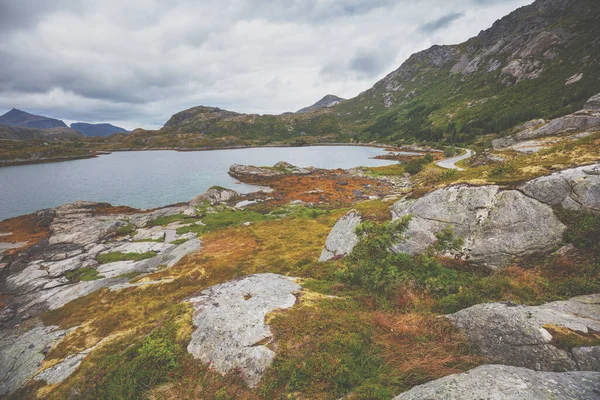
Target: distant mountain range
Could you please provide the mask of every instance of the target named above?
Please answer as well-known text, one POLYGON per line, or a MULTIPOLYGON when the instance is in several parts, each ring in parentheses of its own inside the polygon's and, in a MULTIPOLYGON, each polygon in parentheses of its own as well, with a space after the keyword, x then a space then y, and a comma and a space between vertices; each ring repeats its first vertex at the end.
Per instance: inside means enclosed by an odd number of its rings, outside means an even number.
POLYGON ((0 139, 21 140, 29 140, 74 139, 80 138, 84 136, 108 136, 117 133, 129 133, 128 131, 120 127, 105 123, 98 124, 80 123, 73 123, 70 128, 61 120, 43 116, 31 114, 14 108, 0 117, 0 139))
POLYGON ((302 108, 295 113, 305 113, 317 110, 318 109, 331 107, 341 103, 346 100, 334 95, 328 94, 320 100, 314 104, 308 107, 302 108))
POLYGON ((109 136, 116 133, 130 133, 126 129, 106 123, 95 124, 85 123, 80 122, 71 124, 71 128, 75 129, 81 132, 86 136, 109 136))
POLYGON ((0 117, 0 125, 16 126, 41 129, 54 128, 69 128, 62 120, 31 114, 14 108, 0 117))

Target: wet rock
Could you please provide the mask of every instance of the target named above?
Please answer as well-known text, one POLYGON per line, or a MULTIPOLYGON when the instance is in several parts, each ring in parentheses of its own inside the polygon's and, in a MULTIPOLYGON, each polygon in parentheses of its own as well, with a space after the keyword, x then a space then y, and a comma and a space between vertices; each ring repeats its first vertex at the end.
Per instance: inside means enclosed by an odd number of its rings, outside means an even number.
POLYGON ((0 341, 0 396, 10 393, 22 386, 34 376, 40 364, 44 358, 43 351, 47 346, 52 346, 65 335, 66 331, 56 330, 56 326, 45 326, 39 325, 23 333, 16 332, 14 331, 5 335, 0 341))
POLYGON ((464 239, 463 257, 470 262, 493 268, 509 266, 516 258, 533 254, 550 252, 561 243, 565 226, 558 220, 549 206, 530 198, 515 190, 501 191, 498 186, 471 187, 467 186, 455 186, 434 191, 417 200, 402 200, 394 204, 392 211, 394 220, 410 214, 412 218, 406 233, 407 239, 394 245, 394 251, 412 254, 423 254, 436 240, 435 234, 451 226, 455 235, 464 239))
POLYGON ((208 202, 209 204, 214 205, 222 203, 226 203, 231 200, 240 197, 239 193, 233 190, 219 187, 211 187, 208 191, 194 198, 190 203, 191 206, 198 206, 204 202, 208 202))
POLYGON ((506 303, 491 303, 477 305, 447 316, 454 326, 463 331, 469 340, 486 356, 499 363, 545 371, 567 371, 581 369, 580 365, 586 365, 586 369, 599 365, 590 358, 600 349, 568 351, 556 346, 550 331, 552 326, 565 328, 578 332, 587 333, 591 331, 600 331, 600 294, 573 298, 567 301, 559 301, 537 306, 525 306, 506 303))
POLYGON ((285 276, 273 274, 257 274, 208 288, 189 300, 194 308, 193 320, 195 328, 187 349, 196 358, 207 364, 222 374, 238 369, 246 383, 251 387, 256 386, 265 370, 271 363, 276 353, 261 343, 273 336, 264 318, 273 310, 291 308, 295 303, 296 299, 293 293, 300 291, 301 287, 285 276))
POLYGON ((600 391, 600 373, 594 372, 537 372, 529 369, 499 365, 485 365, 464 373, 448 376, 416 387, 398 396, 393 400, 431 400, 435 399, 454 400, 546 400, 550 399, 563 400, 571 399, 586 400, 598 400, 600 391))
POLYGON ((361 215, 355 211, 351 211, 337 221, 327 238, 324 248, 319 259, 320 262, 324 262, 350 254, 359 241, 359 239, 355 232, 356 229, 362 221, 361 215))
POLYGON ((559 206, 571 210, 600 213, 600 164, 593 165, 565 170, 551 175, 532 180, 519 187, 525 194, 542 202, 554 206, 559 206))

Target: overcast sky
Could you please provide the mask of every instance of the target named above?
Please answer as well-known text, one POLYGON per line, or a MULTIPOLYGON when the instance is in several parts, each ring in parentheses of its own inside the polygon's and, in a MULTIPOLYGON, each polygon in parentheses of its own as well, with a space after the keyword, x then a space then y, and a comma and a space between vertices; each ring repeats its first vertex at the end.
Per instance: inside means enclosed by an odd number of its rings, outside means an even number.
POLYGON ((109 122, 128 128, 159 128, 174 113, 196 105, 209 105, 246 113, 279 113, 296 110, 315 102, 328 93, 347 98, 355 96, 395 69, 413 53, 435 44, 452 44, 462 42, 518 7, 529 4, 530 0, 170 0, 0 0, 0 113, 16 108, 61 119, 66 121, 109 122))

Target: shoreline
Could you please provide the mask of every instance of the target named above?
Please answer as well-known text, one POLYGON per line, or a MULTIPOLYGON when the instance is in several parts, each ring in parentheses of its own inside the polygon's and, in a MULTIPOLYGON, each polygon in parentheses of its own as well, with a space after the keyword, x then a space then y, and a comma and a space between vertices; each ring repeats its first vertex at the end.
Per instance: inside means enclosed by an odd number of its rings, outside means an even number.
POLYGON ((83 159, 95 158, 102 155, 106 155, 117 152, 157 151, 171 151, 182 152, 205 151, 230 150, 235 150, 259 148, 285 148, 318 147, 342 147, 346 146, 359 147, 368 147, 385 149, 388 151, 395 151, 396 147, 392 145, 382 144, 339 143, 324 143, 322 144, 307 144, 302 146, 281 144, 275 145, 251 146, 206 147, 200 148, 182 148, 172 147, 135 149, 137 148, 123 148, 103 150, 97 150, 88 155, 59 157, 55 158, 42 158, 34 160, 23 159, 11 160, 0 160, 0 168, 5 167, 23 165, 49 163, 68 161, 83 159))

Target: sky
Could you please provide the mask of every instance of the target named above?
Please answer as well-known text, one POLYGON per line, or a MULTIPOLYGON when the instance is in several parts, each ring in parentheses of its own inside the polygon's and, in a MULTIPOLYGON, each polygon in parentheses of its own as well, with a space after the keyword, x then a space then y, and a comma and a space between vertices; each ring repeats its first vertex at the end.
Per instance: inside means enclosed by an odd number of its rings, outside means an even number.
POLYGON ((139 128, 159 129, 174 113, 198 105, 214 106, 243 113, 277 114, 311 105, 328 93, 347 98, 354 97, 397 68, 412 54, 436 44, 453 44, 462 42, 491 26, 494 21, 533 0, 168 0, 0 0, 0 114, 15 108, 72 122, 108 122, 130 129, 139 128))

